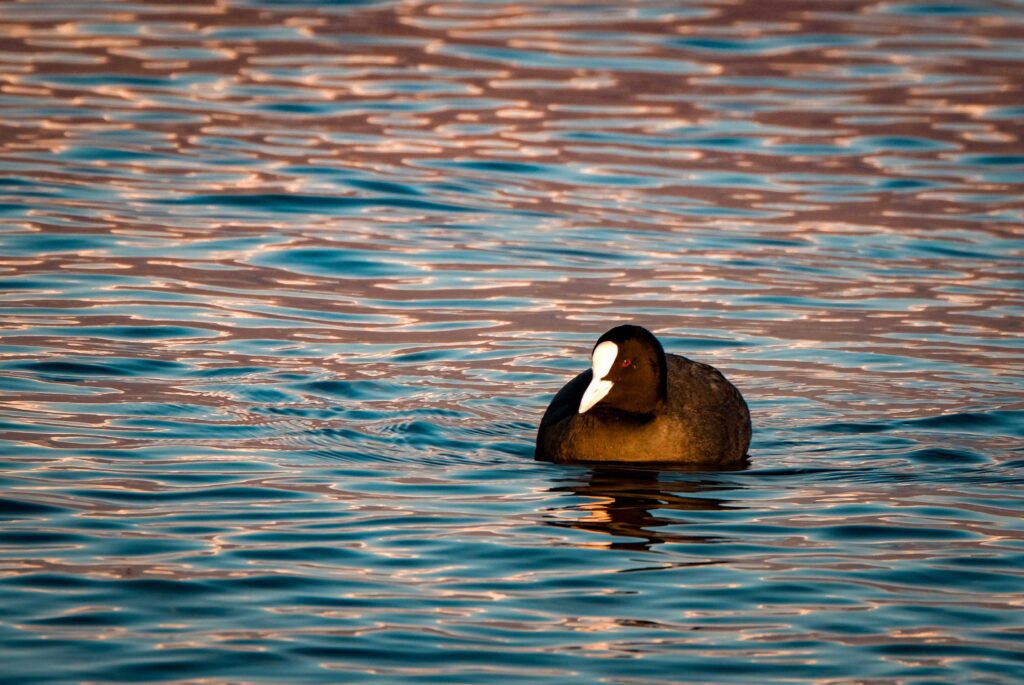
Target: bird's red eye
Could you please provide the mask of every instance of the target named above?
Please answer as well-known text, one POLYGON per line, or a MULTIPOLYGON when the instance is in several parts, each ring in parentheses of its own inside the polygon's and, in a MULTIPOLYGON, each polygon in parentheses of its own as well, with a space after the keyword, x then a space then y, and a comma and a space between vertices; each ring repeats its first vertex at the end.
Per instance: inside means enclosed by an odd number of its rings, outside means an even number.
POLYGON ((625 367, 629 367, 632 363, 632 359, 625 359, 621 362, 621 366, 625 368, 625 367))

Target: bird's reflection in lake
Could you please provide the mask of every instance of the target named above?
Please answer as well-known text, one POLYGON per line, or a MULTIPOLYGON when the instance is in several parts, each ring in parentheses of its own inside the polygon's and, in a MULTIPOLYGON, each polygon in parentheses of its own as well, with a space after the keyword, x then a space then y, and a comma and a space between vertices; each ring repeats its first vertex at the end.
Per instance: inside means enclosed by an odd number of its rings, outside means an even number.
POLYGON ((595 467, 583 477, 551 488, 551 493, 570 493, 580 501, 552 513, 549 523, 557 527, 568 527, 608 536, 604 545, 612 549, 651 551, 664 543, 715 542, 716 537, 705 535, 690 535, 686 533, 687 520, 682 512, 703 511, 717 511, 733 508, 729 500, 714 497, 716 491, 733 489, 718 483, 707 475, 704 479, 682 480, 666 477, 656 468, 632 468, 620 467, 595 467))

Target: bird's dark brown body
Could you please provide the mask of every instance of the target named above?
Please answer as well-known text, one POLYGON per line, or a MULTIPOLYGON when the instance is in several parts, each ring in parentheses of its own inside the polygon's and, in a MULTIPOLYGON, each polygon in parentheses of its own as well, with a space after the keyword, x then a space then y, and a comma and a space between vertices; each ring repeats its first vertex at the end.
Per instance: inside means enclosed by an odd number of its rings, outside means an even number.
MULTIPOLYGON (((653 335, 637 326, 619 328, 637 329, 650 337, 659 348, 653 352, 652 360, 659 356, 665 372, 663 396, 646 406, 638 407, 621 393, 618 397, 613 392, 580 414, 581 400, 594 379, 594 370, 584 371, 563 387, 556 395, 542 418, 537 436, 536 458, 556 462, 624 462, 665 463, 703 469, 736 469, 745 466, 751 438, 751 426, 748 408, 739 391, 716 368, 673 354, 664 354, 653 335), (627 411, 617 405, 630 406, 627 411)), ((622 349, 607 376, 613 386, 626 385, 638 378, 637 384, 655 382, 630 373, 632 366, 644 363, 643 350, 630 349, 629 341, 619 340, 622 349)))

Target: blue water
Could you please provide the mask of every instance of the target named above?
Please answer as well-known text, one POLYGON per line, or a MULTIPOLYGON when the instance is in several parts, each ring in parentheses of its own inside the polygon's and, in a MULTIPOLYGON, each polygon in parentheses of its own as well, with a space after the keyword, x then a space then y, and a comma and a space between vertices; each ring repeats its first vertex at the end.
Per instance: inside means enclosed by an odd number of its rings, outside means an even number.
POLYGON ((1024 7, 1019 3, 658 3, 232 2, 213 4, 42 2, 0 4, 0 622, 0 675, 4 682, 343 683, 1016 683, 1024 680, 1024 367, 1021 363, 1024 7), (582 368, 597 336, 625 320, 654 329, 668 350, 716 365, 745 393, 753 415, 752 467, 741 472, 601 471, 532 461, 535 427, 553 392, 582 368))

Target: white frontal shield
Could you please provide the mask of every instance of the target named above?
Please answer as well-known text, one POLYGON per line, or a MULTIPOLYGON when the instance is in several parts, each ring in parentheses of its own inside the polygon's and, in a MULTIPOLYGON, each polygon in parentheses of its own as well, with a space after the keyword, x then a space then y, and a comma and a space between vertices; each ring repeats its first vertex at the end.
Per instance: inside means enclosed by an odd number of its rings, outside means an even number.
POLYGON ((618 346, 610 341, 605 341, 595 347, 592 357, 592 380, 583 394, 579 409, 580 414, 585 413, 607 395, 613 386, 613 382, 604 379, 610 370, 618 355, 618 346))

